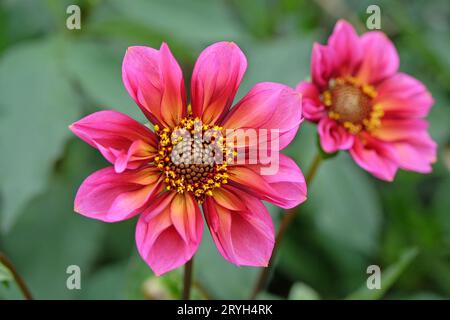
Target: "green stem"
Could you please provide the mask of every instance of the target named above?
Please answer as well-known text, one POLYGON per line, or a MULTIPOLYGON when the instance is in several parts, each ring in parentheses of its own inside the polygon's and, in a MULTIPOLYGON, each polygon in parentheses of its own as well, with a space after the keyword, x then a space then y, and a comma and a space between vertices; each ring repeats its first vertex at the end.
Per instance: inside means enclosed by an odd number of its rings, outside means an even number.
POLYGON ((13 264, 7 257, 7 256, 0 252, 0 263, 4 265, 12 274, 14 279, 23 295, 26 300, 33 300, 33 299, 32 295, 27 286, 23 278, 22 278, 13 264))
POLYGON ((185 300, 189 300, 190 298, 190 294, 192 283, 193 263, 194 257, 192 257, 191 260, 186 263, 184 269, 184 279, 183 290, 182 299, 185 300))
MULTIPOLYGON (((265 287, 271 270, 273 266, 276 254, 280 246, 280 244, 284 238, 288 227, 293 221, 297 211, 296 208, 287 209, 283 217, 277 232, 275 243, 271 258, 267 267, 262 269, 259 274, 258 279, 254 288, 251 294, 250 299, 255 299, 259 292, 261 292, 265 287)), ((323 159, 320 154, 317 154, 307 174, 306 178, 306 182, 309 186, 315 176, 320 165, 323 159)))

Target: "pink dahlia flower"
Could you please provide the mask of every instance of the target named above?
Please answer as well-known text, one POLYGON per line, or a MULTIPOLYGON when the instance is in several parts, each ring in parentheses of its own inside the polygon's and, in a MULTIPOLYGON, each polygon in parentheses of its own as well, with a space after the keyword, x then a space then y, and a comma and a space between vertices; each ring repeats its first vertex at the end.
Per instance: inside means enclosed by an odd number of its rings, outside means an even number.
MULTIPOLYGON (((96 112, 72 124, 70 128, 77 136, 98 150, 112 165, 89 176, 81 185, 75 198, 75 211, 85 216, 107 222, 121 221, 141 213, 136 229, 136 242, 139 253, 156 274, 160 275, 182 265, 192 258, 200 243, 204 226, 202 211, 209 229, 219 251, 226 260, 237 265, 267 266, 274 244, 274 230, 270 215, 261 200, 266 200, 284 208, 292 208, 306 199, 306 187, 304 177, 295 163, 285 155, 279 155, 279 166, 276 174, 262 176, 261 169, 264 165, 259 157, 253 164, 240 164, 228 161, 221 163, 186 163, 174 161, 173 150, 182 145, 184 137, 176 135, 179 130, 202 135, 212 131, 216 134, 231 129, 275 129, 279 133, 277 147, 267 146, 266 150, 277 153, 292 140, 302 120, 300 94, 287 86, 274 83, 259 83, 234 107, 230 109, 247 65, 246 58, 237 45, 227 42, 219 42, 202 51, 194 67, 191 83, 191 105, 187 105, 182 70, 165 43, 159 50, 140 46, 127 48, 122 69, 123 82, 129 94, 154 126, 154 131, 121 113, 113 111, 96 112)), ((230 159, 235 159, 237 152, 234 147, 230 159)), ((239 147, 245 150, 250 146, 245 143, 239 147)), ((190 142, 183 147, 192 146, 190 142)))
POLYGON ((359 37, 351 25, 342 19, 336 25, 326 45, 314 44, 311 65, 311 81, 301 82, 296 89, 303 94, 302 105, 305 118, 318 124, 318 132, 322 149, 329 154, 341 150, 347 150, 358 165, 380 179, 392 181, 399 168, 424 173, 432 171, 431 165, 436 159, 436 144, 427 132, 428 122, 422 118, 426 117, 433 103, 432 97, 425 86, 418 80, 406 74, 399 72, 399 57, 393 44, 383 32, 368 32, 359 37))

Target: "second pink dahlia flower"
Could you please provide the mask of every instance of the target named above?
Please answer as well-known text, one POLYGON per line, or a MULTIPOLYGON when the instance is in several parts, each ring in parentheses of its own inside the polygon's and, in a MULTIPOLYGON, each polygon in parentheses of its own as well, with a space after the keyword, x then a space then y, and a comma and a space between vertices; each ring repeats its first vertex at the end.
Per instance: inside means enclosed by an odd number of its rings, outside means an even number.
POLYGON ((217 163, 176 164, 170 154, 184 138, 173 135, 179 130, 200 134, 212 129, 216 133, 229 129, 276 129, 279 134, 279 148, 270 152, 278 152, 292 140, 302 120, 300 96, 296 91, 284 85, 273 83, 259 83, 235 106, 230 109, 247 64, 244 54, 234 43, 220 42, 209 47, 202 52, 194 67, 191 83, 191 106, 187 105, 182 71, 165 43, 159 50, 146 47, 129 47, 124 58, 122 71, 123 81, 128 92, 146 116, 154 125, 154 131, 121 113, 113 111, 101 111, 90 115, 69 126, 75 134, 100 152, 112 165, 89 176, 81 185, 75 198, 75 211, 85 216, 107 222, 120 221, 141 214, 136 227, 136 242, 139 253, 158 276, 180 266, 192 258, 200 243, 204 225, 201 208, 211 234, 219 251, 226 260, 237 265, 267 266, 274 244, 274 231, 271 217, 261 200, 266 200, 284 208, 292 208, 306 199, 306 187, 303 175, 297 165, 288 157, 280 155, 278 173, 273 175, 260 175, 262 164, 259 160, 253 164, 217 163))
POLYGON ((312 51, 311 72, 311 81, 302 82, 296 87, 303 95, 302 104, 305 118, 318 124, 318 132, 322 149, 326 152, 333 153, 339 150, 347 150, 358 165, 380 179, 392 181, 399 168, 424 173, 432 171, 431 165, 436 159, 436 144, 427 132, 428 122, 422 118, 426 117, 433 103, 432 97, 425 86, 418 80, 406 74, 399 72, 399 57, 394 46, 384 33, 376 31, 358 36, 353 27, 345 21, 341 20, 336 25, 326 45, 315 44, 312 51))

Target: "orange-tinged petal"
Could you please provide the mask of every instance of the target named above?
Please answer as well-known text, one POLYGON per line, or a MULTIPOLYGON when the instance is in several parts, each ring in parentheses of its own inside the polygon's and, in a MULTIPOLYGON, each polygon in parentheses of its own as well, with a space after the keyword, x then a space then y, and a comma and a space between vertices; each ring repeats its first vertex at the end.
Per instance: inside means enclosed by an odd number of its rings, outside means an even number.
POLYGON ((83 182, 78 191, 75 200, 75 211, 85 216, 107 222, 121 221, 129 218, 141 212, 152 199, 156 198, 162 187, 162 183, 160 171, 153 167, 149 167, 142 169, 132 170, 128 170, 120 174, 116 173, 112 167, 108 167, 92 174, 83 182))
POLYGON ((186 105, 184 81, 181 69, 165 43, 162 43, 160 50, 142 46, 136 46, 128 48, 123 61, 122 70, 122 76, 124 84, 128 92, 138 105, 149 120, 156 124, 168 127, 172 127, 178 124, 181 119, 186 115, 186 105))
POLYGON ((294 161, 285 155, 280 154, 277 172, 275 174, 265 175, 262 174, 263 165, 231 166, 227 169, 230 177, 230 183, 260 199, 268 201, 278 206, 285 208, 293 208, 306 200, 307 190, 305 179, 300 169, 294 161))
POLYGON ((160 275, 179 267, 192 258, 200 243, 203 230, 203 220, 198 206, 189 194, 177 194, 173 192, 166 192, 159 197, 141 216, 136 227, 136 242, 140 255, 156 274, 160 275))
POLYGON ((120 173, 127 169, 135 169, 150 162, 157 152, 157 137, 151 130, 124 114, 114 111, 106 110, 93 113, 85 117, 74 123, 69 127, 73 133, 84 141, 100 151, 105 158, 114 165, 116 172, 120 173))
POLYGON ((194 116, 198 116, 205 124, 218 124, 230 107, 237 92, 238 88, 247 66, 247 62, 245 56, 237 45, 231 42, 218 42, 205 49, 200 55, 195 65, 192 76, 191 85, 191 97, 192 109, 194 116))
POLYGON ((227 186, 224 188, 242 198, 242 202, 243 210, 231 210, 220 205, 213 196, 206 198, 203 208, 208 225, 212 236, 219 251, 226 260, 237 265, 262 266, 267 266, 269 260, 273 249, 274 241, 274 233, 272 221, 270 215, 264 205, 256 198, 231 186, 227 186))
POLYGON ((201 217, 200 210, 196 202, 191 193, 187 192, 181 194, 177 194, 172 200, 170 207, 170 214, 172 222, 175 227, 180 235, 186 242, 191 241, 197 241, 196 236, 196 229, 197 219, 201 217))
POLYGON ((235 194, 231 192, 225 188, 218 188, 213 191, 214 200, 221 206, 230 210, 237 211, 241 210, 245 210, 245 205, 243 204, 241 199, 235 194))

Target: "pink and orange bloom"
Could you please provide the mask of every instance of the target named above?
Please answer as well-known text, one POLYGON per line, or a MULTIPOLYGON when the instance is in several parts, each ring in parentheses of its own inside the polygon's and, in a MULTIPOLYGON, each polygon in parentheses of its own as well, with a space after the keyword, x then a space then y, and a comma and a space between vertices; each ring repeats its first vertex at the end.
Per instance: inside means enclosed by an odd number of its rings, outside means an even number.
POLYGON ((275 83, 258 83, 231 109, 232 104, 247 65, 246 58, 237 45, 227 42, 219 42, 205 49, 198 58, 193 71, 190 89, 191 105, 187 105, 185 87, 181 69, 165 43, 159 50, 140 46, 128 48, 123 61, 122 74, 124 84, 128 92, 154 127, 154 131, 121 113, 113 111, 96 112, 72 124, 70 128, 77 136, 99 151, 112 165, 89 176, 81 185, 75 198, 75 211, 85 216, 107 222, 121 221, 140 214, 136 228, 136 242, 139 253, 156 274, 160 275, 182 265, 192 258, 201 241, 204 223, 203 216, 219 251, 226 260, 237 265, 267 266, 274 244, 274 230, 271 218, 262 200, 268 201, 284 208, 291 208, 306 200, 306 183, 300 170, 291 158, 280 154, 278 174, 272 175, 260 175, 262 163, 246 164, 225 163, 182 164, 174 163, 170 155, 179 140, 170 139, 178 129, 193 130, 197 123, 201 123, 199 134, 209 130, 219 132, 229 129, 276 129, 279 133, 279 147, 271 152, 277 152, 289 144, 295 135, 302 120, 301 99, 300 94, 287 86, 275 83))
POLYGON ((302 105, 305 118, 316 123, 322 149, 329 154, 341 150, 347 150, 358 165, 378 178, 389 181, 393 180, 398 169, 427 173, 432 170, 431 165, 436 159, 436 144, 427 132, 428 123, 422 118, 426 117, 433 103, 432 96, 421 82, 406 74, 399 72, 399 57, 394 46, 384 33, 376 31, 359 36, 347 21, 339 20, 336 25, 327 45, 315 44, 312 51, 311 72, 311 81, 301 82, 296 89, 303 94, 302 105))

